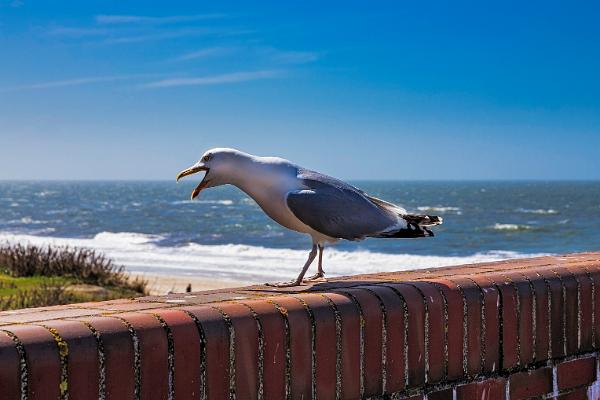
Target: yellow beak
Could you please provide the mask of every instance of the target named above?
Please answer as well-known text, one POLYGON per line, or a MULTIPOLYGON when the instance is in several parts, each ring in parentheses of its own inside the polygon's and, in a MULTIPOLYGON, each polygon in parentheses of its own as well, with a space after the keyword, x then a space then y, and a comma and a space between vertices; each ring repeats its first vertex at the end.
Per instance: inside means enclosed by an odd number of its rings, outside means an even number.
MULTIPOLYGON (((180 172, 177 176, 176 180, 178 181, 182 178, 186 176, 194 174, 203 171, 207 171, 208 172, 209 168, 203 165, 196 165, 180 172)), ((203 189, 207 186, 208 182, 206 180, 205 182, 206 174, 205 177, 193 191, 191 195, 191 200, 195 199, 203 189)))
POLYGON ((176 181, 178 181, 182 178, 186 176, 194 174, 202 171, 206 171, 209 169, 208 168, 202 165, 203 166, 193 166, 180 172, 176 177, 176 181))

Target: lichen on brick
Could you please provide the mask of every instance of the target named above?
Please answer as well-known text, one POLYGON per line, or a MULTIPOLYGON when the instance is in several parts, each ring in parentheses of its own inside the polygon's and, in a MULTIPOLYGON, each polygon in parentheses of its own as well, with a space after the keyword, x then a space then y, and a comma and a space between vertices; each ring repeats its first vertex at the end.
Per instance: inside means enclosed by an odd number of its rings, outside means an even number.
POLYGON ((105 400, 106 386, 106 357, 103 342, 100 333, 88 322, 84 321, 80 321, 89 328, 97 343, 97 348, 99 364, 99 371, 98 394, 98 400, 105 400))
POLYGON ((13 332, 5 330, 1 330, 5 333, 11 338, 15 345, 15 347, 19 356, 19 368, 20 378, 21 400, 28 400, 29 385, 29 373, 28 369, 26 352, 24 346, 20 340, 13 332))
POLYGON ((165 333, 167 337, 168 351, 167 359, 168 363, 168 400, 173 400, 175 391, 174 384, 175 363, 174 348, 174 343, 173 334, 171 329, 163 318, 159 314, 153 313, 152 315, 158 320, 165 333))
POLYGON ((69 352, 67 343, 63 340, 56 329, 49 327, 45 325, 40 325, 47 329, 53 337, 57 345, 59 352, 61 370, 61 374, 59 387, 60 391, 60 400, 66 400, 69 398, 68 389, 68 356, 69 352))

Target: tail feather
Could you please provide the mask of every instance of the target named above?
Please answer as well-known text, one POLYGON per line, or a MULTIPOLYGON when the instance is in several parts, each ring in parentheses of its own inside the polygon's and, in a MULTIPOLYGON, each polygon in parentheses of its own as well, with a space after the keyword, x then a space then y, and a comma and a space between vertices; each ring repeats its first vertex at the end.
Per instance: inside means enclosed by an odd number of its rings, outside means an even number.
POLYGON ((429 237, 433 237, 434 234, 430 227, 442 224, 443 220, 441 217, 428 215, 414 215, 406 214, 400 216, 407 222, 407 227, 391 231, 381 233, 374 237, 383 238, 410 238, 429 237))

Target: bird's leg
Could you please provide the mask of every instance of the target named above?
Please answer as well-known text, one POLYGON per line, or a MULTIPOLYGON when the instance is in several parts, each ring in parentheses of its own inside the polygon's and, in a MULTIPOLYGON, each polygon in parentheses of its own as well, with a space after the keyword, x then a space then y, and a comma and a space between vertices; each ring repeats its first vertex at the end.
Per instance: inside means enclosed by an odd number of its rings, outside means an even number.
POLYGON ((304 275, 315 258, 317 253, 317 245, 313 244, 311 251, 308 258, 299 275, 296 280, 288 282, 275 283, 273 284, 267 283, 266 286, 283 287, 287 287, 298 286, 302 283, 304 275))
POLYGON ((308 278, 304 279, 304 281, 312 281, 319 280, 323 278, 324 278, 324 272, 322 266, 322 261, 324 246, 320 244, 318 246, 319 252, 318 265, 318 269, 317 273, 312 276, 308 278))

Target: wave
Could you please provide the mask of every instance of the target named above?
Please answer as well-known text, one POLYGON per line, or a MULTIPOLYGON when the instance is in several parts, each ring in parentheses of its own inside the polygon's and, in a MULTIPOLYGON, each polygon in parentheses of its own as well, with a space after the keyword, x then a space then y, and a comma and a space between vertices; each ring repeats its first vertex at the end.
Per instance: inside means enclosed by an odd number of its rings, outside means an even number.
MULTIPOLYGON (((42 246, 49 245, 83 247, 100 251, 131 272, 183 276, 192 275, 209 279, 226 279, 251 283, 257 283, 281 280, 289 280, 297 275, 307 256, 309 249, 303 250, 280 249, 238 244, 210 245, 191 243, 180 246, 159 246, 163 236, 129 232, 101 232, 91 238, 68 238, 14 234, 0 231, 0 243, 29 243, 42 246)), ((342 251, 329 247, 324 253, 324 264, 329 276, 335 276, 425 268, 495 261, 514 258, 544 255, 545 254, 526 254, 510 251, 490 251, 464 256, 445 256, 381 253, 365 251, 342 251)))
POLYGON ((40 197, 44 197, 51 196, 58 193, 57 191, 49 190, 44 190, 34 194, 36 195, 34 196, 40 197))
POLYGON ((12 225, 24 224, 25 225, 33 225, 46 224, 50 221, 38 220, 36 220, 28 216, 21 218, 17 220, 10 220, 6 222, 7 224, 12 225))
POLYGON ((556 210, 554 209, 529 209, 519 208, 515 210, 516 212, 525 213, 535 214, 546 215, 551 215, 560 213, 556 210))
POLYGON ((416 208, 420 211, 427 212, 435 212, 444 213, 453 212, 459 214, 461 213, 461 209, 459 207, 443 206, 421 206, 416 208))
POLYGON ((233 201, 228 199, 223 199, 225 200, 187 200, 175 201, 171 202, 172 205, 191 204, 197 203, 201 204, 205 204, 226 205, 233 205, 234 203, 233 201))
POLYGON ((494 230, 509 231, 525 231, 533 229, 530 225, 522 224, 497 223, 490 227, 490 228, 494 230))

